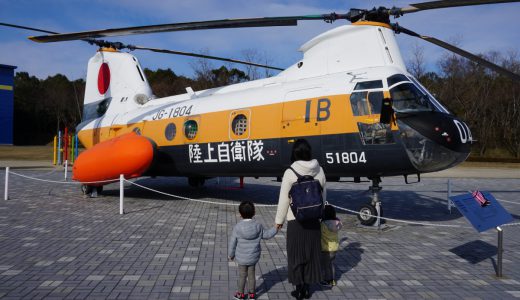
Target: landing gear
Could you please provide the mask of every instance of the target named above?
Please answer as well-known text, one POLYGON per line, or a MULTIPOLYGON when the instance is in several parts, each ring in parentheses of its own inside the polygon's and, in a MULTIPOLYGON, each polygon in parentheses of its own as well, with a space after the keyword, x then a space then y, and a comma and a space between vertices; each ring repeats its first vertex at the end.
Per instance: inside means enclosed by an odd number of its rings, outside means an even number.
POLYGON ((92 186, 83 184, 82 186, 81 184, 81 190, 84 197, 96 198, 97 196, 101 194, 103 190, 103 186, 92 186))
POLYGON ((203 186, 205 182, 205 178, 201 177, 188 177, 188 184, 192 187, 201 187, 203 186))
POLYGON ((380 177, 371 178, 372 182, 372 186, 369 187, 369 190, 372 194, 372 200, 370 204, 362 205, 359 211, 358 219, 362 225, 369 226, 380 226, 382 213, 381 203, 378 198, 378 194, 382 188, 381 188, 379 184, 381 181, 380 177))

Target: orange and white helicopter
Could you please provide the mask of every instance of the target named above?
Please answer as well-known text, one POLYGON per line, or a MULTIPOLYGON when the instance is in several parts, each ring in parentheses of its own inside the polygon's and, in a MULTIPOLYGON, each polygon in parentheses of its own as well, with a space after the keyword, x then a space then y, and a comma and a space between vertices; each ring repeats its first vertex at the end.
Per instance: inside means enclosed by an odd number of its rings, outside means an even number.
POLYGON ((102 46, 89 61, 82 123, 76 127, 80 141, 88 149, 79 156, 73 167, 74 179, 81 182, 115 180, 123 173, 126 179, 142 176, 185 176, 191 185, 202 185, 206 178, 221 176, 279 177, 290 164, 291 144, 302 137, 312 144, 313 152, 330 180, 352 176, 357 182, 362 176, 372 180, 371 190, 375 193, 372 203, 361 208, 360 218, 363 224, 372 224, 379 213, 377 195, 382 176, 415 175, 447 169, 464 161, 469 155, 473 136, 467 125, 452 114, 407 71, 394 35, 404 33, 438 45, 517 80, 520 76, 470 53, 437 39, 421 35, 390 22, 390 16, 397 17, 421 10, 518 1, 486 1, 453 0, 418 3, 402 8, 351 9, 347 14, 337 14, 219 20, 146 26, 60 34, 31 37, 34 42, 49 42, 83 40, 102 46), (303 58, 273 77, 206 90, 194 91, 188 86, 185 94, 162 98, 155 98, 136 56, 117 50, 123 48, 202 56, 175 51, 123 45, 95 39, 124 35, 172 31, 271 26, 292 26, 303 20, 323 20, 330 23, 344 18, 353 24, 338 27, 317 36, 302 46, 303 58))

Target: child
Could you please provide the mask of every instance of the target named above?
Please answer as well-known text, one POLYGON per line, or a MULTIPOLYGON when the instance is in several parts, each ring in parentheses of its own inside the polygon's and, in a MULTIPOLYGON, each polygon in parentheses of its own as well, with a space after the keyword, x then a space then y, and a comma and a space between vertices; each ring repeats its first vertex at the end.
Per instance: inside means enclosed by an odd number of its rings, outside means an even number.
POLYGON ((261 252, 261 248, 260 243, 261 239, 269 239, 275 236, 277 232, 276 227, 266 230, 261 224, 256 222, 253 218, 255 214, 255 208, 253 203, 249 201, 243 201, 239 206, 239 212, 243 220, 236 224, 233 230, 229 244, 228 259, 237 261, 239 270, 238 289, 234 296, 235 299, 246 299, 244 290, 246 279, 248 280, 249 294, 247 299, 253 300, 256 299, 255 292, 255 265, 259 260, 261 252))
POLYGON ((325 280, 319 283, 325 286, 335 286, 336 284, 335 279, 334 281, 335 271, 334 260, 339 246, 338 235, 338 231, 342 228, 342 224, 340 220, 336 218, 336 212, 333 206, 329 205, 325 205, 322 216, 321 227, 321 236, 322 258, 323 278, 325 280))

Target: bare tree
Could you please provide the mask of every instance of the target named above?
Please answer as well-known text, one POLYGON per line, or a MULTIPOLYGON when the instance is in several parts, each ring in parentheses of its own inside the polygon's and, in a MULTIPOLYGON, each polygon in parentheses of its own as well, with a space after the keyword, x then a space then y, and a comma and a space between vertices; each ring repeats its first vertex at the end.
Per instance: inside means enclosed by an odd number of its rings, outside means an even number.
MULTIPOLYGON (((260 53, 257 49, 246 49, 242 51, 243 59, 246 61, 256 63, 268 65, 272 65, 272 59, 268 57, 268 55, 264 53, 260 53)), ((261 79, 259 78, 265 78, 273 76, 273 72, 271 69, 263 68, 247 65, 245 66, 246 74, 251 80, 261 79)))
MULTIPOLYGON (((518 83, 506 78, 500 78, 500 84, 498 90, 498 98, 502 100, 500 105, 502 113, 500 117, 501 140, 505 148, 516 158, 520 158, 520 86, 518 83)), ((517 74, 520 73, 520 62, 517 51, 510 51, 502 61, 502 66, 517 74)))
POLYGON ((420 46, 417 42, 414 45, 412 52, 412 55, 408 62, 408 67, 409 71, 415 78, 419 79, 423 76, 424 76, 426 71, 424 55, 424 47, 420 46))

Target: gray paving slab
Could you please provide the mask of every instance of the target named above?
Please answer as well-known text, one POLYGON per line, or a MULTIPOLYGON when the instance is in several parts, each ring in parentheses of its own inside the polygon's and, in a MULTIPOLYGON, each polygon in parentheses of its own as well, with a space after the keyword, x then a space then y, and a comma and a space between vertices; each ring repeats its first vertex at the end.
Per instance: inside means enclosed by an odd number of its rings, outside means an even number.
MULTIPOLYGON (((201 189, 189 188, 185 179, 168 178, 140 179, 137 183, 165 192, 191 198, 198 201, 179 200, 127 184, 125 188, 125 215, 119 215, 119 193, 117 184, 106 186, 104 196, 97 198, 82 198, 78 185, 37 181, 10 175, 9 200, 0 200, 0 299, 36 298, 64 299, 230 299, 235 289, 238 275, 236 265, 227 261, 227 245, 232 227, 239 219, 236 204, 245 199, 264 205, 275 205, 280 184, 270 178, 253 179, 247 177, 245 189, 235 189, 239 182, 233 178, 212 179, 201 189)), ((405 221, 458 226, 454 227, 419 226, 387 220, 388 230, 379 231, 358 227, 356 217, 351 214, 338 213, 346 226, 340 233, 341 247, 336 259, 337 286, 332 288, 312 287, 313 299, 506 299, 520 298, 520 233, 517 226, 504 227, 504 278, 495 278, 497 233, 493 230, 478 234, 455 209, 448 213, 446 200, 447 178, 451 179, 454 194, 476 189, 491 191, 514 216, 516 223, 520 218, 520 179, 516 178, 444 177, 437 175, 423 178, 421 183, 406 185, 401 178, 383 178, 381 197, 385 216, 405 221)), ((287 279, 285 233, 284 229, 275 238, 262 242, 263 251, 256 273, 258 299, 288 299, 292 288, 287 279)), ((339 206, 355 210, 369 200, 368 183, 330 182, 328 186, 328 201, 339 206)), ((18 169, 18 173, 36 178, 63 181, 63 173, 51 170, 18 169)), ((269 226, 274 223, 275 208, 258 206, 256 219, 269 226)), ((0 172, 0 194, 3 195, 4 172, 0 172)))

